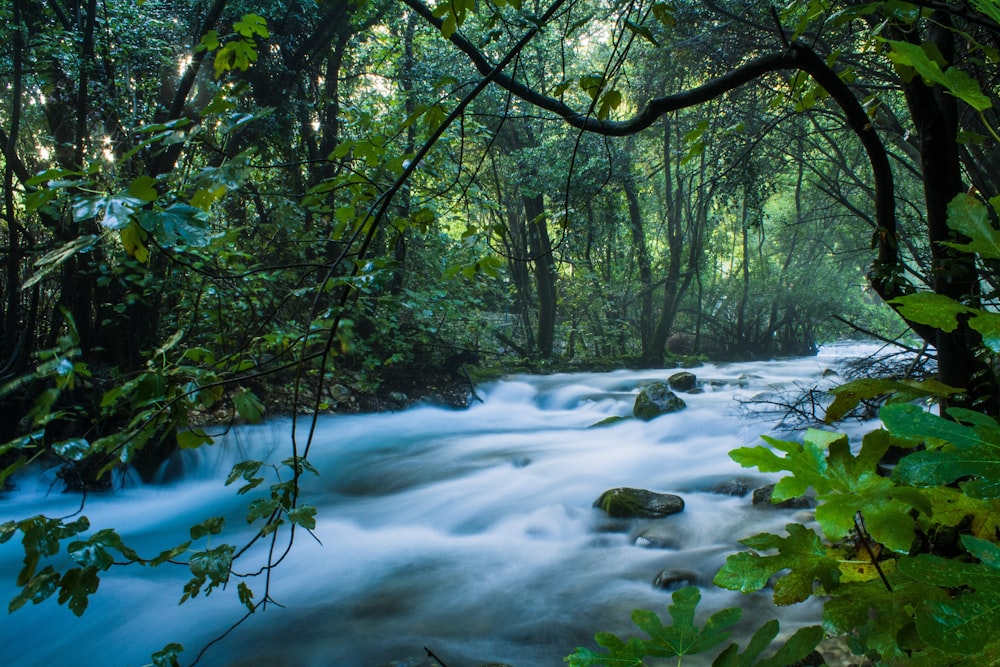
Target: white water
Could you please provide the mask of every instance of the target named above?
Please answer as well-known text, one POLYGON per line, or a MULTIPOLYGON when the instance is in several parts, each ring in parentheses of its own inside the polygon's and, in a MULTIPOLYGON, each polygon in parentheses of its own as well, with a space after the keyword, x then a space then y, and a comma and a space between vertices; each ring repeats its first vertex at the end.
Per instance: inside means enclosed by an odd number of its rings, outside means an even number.
MULTIPOLYGON (((629 611, 639 606, 664 614, 670 594, 650 584, 659 571, 671 568, 697 571, 706 610, 740 605, 752 625, 771 612, 767 595, 745 596, 711 588, 711 579, 740 539, 762 531, 778 531, 796 515, 793 511, 752 508, 749 498, 709 493, 714 482, 750 476, 761 485, 773 479, 739 467, 726 456, 733 448, 756 444, 772 425, 739 417, 737 398, 800 382, 822 382, 821 373, 857 347, 832 346, 815 357, 773 362, 709 364, 694 371, 700 379, 732 381, 697 395, 684 395, 688 409, 647 422, 629 420, 601 428, 587 428, 610 415, 629 415, 638 385, 676 372, 669 370, 516 377, 479 389, 485 401, 464 412, 424 407, 393 414, 322 417, 309 458, 322 474, 307 483, 303 501, 318 507, 316 535, 322 546, 301 531, 289 557, 274 571, 269 594, 284 607, 270 606, 206 651, 200 666, 377 667, 431 650, 451 667, 471 667, 495 660, 519 667, 557 666, 576 645, 592 646, 596 629, 630 634, 629 611), (634 543, 642 524, 616 524, 591 506, 601 492, 621 485, 681 494, 687 505, 683 513, 660 520, 679 530, 675 549, 642 548, 634 543)), ((0 623, 3 663, 12 667, 69 664, 79 667, 127 667, 149 663, 150 653, 173 641, 185 645, 181 663, 188 665, 203 646, 243 615, 235 586, 177 605, 189 573, 179 565, 144 568, 134 565, 107 572, 83 619, 51 600, 22 608, 0 623)), ((241 544, 252 534, 245 521, 245 502, 262 494, 266 484, 244 497, 222 483, 233 462, 246 457, 279 461, 291 454, 290 420, 275 420, 261 426, 241 428, 207 451, 179 482, 89 496, 84 511, 94 530, 114 526, 128 544, 148 558, 186 539, 188 527, 212 516, 226 515, 226 531, 211 542, 241 544)), ((0 522, 36 515, 61 516, 76 511, 79 498, 25 485, 0 501, 0 522)), ((0 547, 0 599, 11 600, 22 553, 18 538, 0 547)), ((783 630, 816 621, 819 608, 813 604, 782 610, 783 630)), ((238 569, 253 570, 263 557, 257 550, 238 569)), ((264 591, 262 579, 247 580, 259 599, 264 591)), ((69 565, 61 554, 55 566, 69 565)))

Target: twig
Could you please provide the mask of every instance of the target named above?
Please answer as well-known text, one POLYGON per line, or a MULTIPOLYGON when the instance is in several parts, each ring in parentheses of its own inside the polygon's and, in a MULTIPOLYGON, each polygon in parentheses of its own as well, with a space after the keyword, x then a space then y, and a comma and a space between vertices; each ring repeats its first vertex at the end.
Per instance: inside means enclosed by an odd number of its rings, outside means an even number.
POLYGON ((447 667, 445 663, 427 647, 423 647, 429 657, 433 659, 438 662, 441 667, 447 667))
POLYGON ((863 334, 870 336, 887 344, 896 346, 911 353, 922 354, 926 351, 926 344, 923 349, 918 349, 901 343, 897 340, 887 338, 860 326, 855 323, 848 320, 835 314, 831 314, 832 318, 846 325, 856 331, 863 334))

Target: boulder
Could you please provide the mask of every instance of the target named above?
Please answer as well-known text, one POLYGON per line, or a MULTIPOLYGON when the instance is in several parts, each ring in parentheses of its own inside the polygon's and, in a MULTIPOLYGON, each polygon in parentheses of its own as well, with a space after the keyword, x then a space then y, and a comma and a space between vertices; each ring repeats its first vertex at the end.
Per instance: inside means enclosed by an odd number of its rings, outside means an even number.
POLYGON ((685 371, 672 374, 668 379, 669 387, 673 390, 683 392, 690 392, 696 389, 697 385, 697 378, 692 372, 685 371))
POLYGON ((624 487, 607 490, 595 501, 594 506, 600 508, 612 517, 625 518, 656 518, 678 513, 684 509, 684 500, 677 495, 658 493, 646 490, 624 487))
POLYGON ((632 413, 636 418, 648 421, 661 415, 679 411, 686 407, 686 403, 672 391, 667 384, 660 382, 655 382, 644 388, 636 398, 632 413))

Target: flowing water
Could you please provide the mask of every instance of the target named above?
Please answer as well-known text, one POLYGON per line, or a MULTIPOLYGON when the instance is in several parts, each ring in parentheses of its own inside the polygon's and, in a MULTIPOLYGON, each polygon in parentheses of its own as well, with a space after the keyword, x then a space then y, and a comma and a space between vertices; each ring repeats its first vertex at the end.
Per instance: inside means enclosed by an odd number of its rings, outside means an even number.
MULTIPOLYGON (((516 376, 478 389, 484 401, 463 412, 421 406, 400 413, 320 418, 309 458, 321 474, 307 481, 303 501, 318 507, 316 539, 300 531, 291 552, 273 572, 268 591, 275 602, 205 651, 200 666, 378 667, 433 652, 450 667, 471 667, 494 661, 521 667, 559 666, 576 645, 593 646, 593 631, 631 632, 628 613, 637 606, 664 613, 671 593, 651 584, 660 570, 682 569, 701 586, 705 610, 740 605, 750 626, 773 612, 766 594, 745 596, 712 588, 711 579, 740 539, 764 531, 778 531, 801 512, 751 507, 750 498, 711 492, 716 483, 740 478, 757 487, 775 479, 740 467, 726 456, 732 448, 759 444, 759 434, 775 432, 775 424, 746 416, 736 400, 802 383, 833 383, 821 375, 847 355, 872 351, 872 347, 826 346, 817 357, 767 362, 709 364, 694 370, 707 390, 684 397, 688 409, 649 421, 627 420, 598 428, 587 428, 607 417, 629 414, 640 385, 672 375, 670 370, 516 376), (656 522, 670 538, 652 543, 640 535, 652 523, 612 521, 591 505, 604 490, 623 485, 682 495, 686 510, 656 522)), ((82 619, 52 600, 22 608, 0 623, 1 663, 14 667, 67 664, 77 667, 124 667, 149 663, 149 654, 171 641, 184 644, 183 665, 243 615, 234 585, 177 605, 189 574, 184 566, 166 565, 154 569, 133 565, 108 571, 82 619)), ((223 483, 233 463, 247 457, 278 462, 291 454, 291 421, 279 419, 230 433, 209 449, 170 464, 174 481, 88 496, 84 511, 94 530, 114 526, 132 548, 149 558, 186 539, 189 527, 211 516, 226 516, 226 530, 208 544, 243 543, 252 533, 245 520, 247 501, 264 493, 262 486, 242 497, 223 483)), ((0 501, 0 521, 34 515, 63 516, 77 511, 80 497, 48 491, 44 482, 23 483, 0 501)), ((22 553, 17 539, 0 546, 0 598, 11 599, 22 553)), ((814 603, 782 610, 783 631, 816 621, 820 608, 814 603)), ((239 568, 254 570, 264 554, 255 547, 239 568)), ((265 591, 262 577, 246 580, 259 600, 265 591)), ((307 421, 300 420, 297 436, 301 442, 307 421)))

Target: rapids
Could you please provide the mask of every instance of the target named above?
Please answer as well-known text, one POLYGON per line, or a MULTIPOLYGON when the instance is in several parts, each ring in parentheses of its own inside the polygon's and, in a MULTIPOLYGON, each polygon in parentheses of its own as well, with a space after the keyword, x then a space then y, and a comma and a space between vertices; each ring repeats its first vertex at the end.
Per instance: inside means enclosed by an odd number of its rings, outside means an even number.
MULTIPOLYGON (((599 428, 587 428, 610 416, 629 415, 639 384, 672 375, 673 369, 510 377, 477 390, 484 400, 463 412, 420 406, 399 413, 320 417, 309 457, 320 476, 307 478, 302 501, 318 508, 315 539, 300 530, 289 556, 273 571, 268 592, 275 602, 207 649, 199 666, 378 667, 433 651, 450 667, 474 667, 492 661, 520 667, 558 666, 577 644, 596 648, 592 638, 597 629, 632 634, 629 611, 640 606, 664 615, 670 592, 651 585, 658 571, 673 568, 697 572, 705 611, 740 605, 750 626, 774 612, 766 594, 745 596, 712 588, 710 580, 740 539, 764 531, 781 531, 796 511, 752 508, 749 498, 712 494, 709 487, 720 481, 748 477, 756 487, 776 478, 740 468, 726 453, 737 447, 758 444, 761 433, 778 433, 775 424, 747 416, 736 400, 800 383, 830 385, 823 372, 845 357, 874 351, 871 345, 832 345, 815 357, 763 362, 708 364, 693 370, 702 381, 718 380, 703 393, 683 396, 688 409, 647 422, 627 420, 599 428), (685 512, 662 520, 677 528, 678 542, 666 550, 636 545, 636 529, 608 519, 591 506, 603 490, 627 485, 683 496, 685 512)), ((107 573, 81 619, 53 599, 17 610, 0 624, 4 663, 10 667, 68 664, 78 667, 130 667, 150 663, 149 655, 169 642, 183 643, 182 666, 243 615, 235 584, 177 605, 190 572, 170 564, 157 567, 114 567, 107 573)), ((83 511, 94 530, 114 526, 127 544, 148 558, 188 538, 188 527, 212 516, 226 516, 226 529, 208 544, 243 544, 253 532, 245 520, 247 501, 264 494, 268 482, 242 497, 223 481, 234 463, 247 457, 278 462, 291 454, 291 419, 276 419, 226 433, 216 444, 168 463, 164 482, 88 496, 83 511)), ((80 496, 51 492, 44 480, 19 480, 18 489, 0 498, 0 522, 36 515, 63 516, 79 510, 80 496)), ((0 547, 0 597, 11 600, 23 555, 18 537, 0 547)), ((813 603, 780 610, 783 631, 817 621, 820 607, 813 603)), ((257 569, 264 555, 258 548, 237 564, 240 571, 257 569)), ((260 577, 246 580, 259 600, 265 585, 260 577)), ((300 445, 309 422, 301 418, 297 430, 300 445)), ((57 567, 69 565, 64 550, 54 561, 57 567)))

